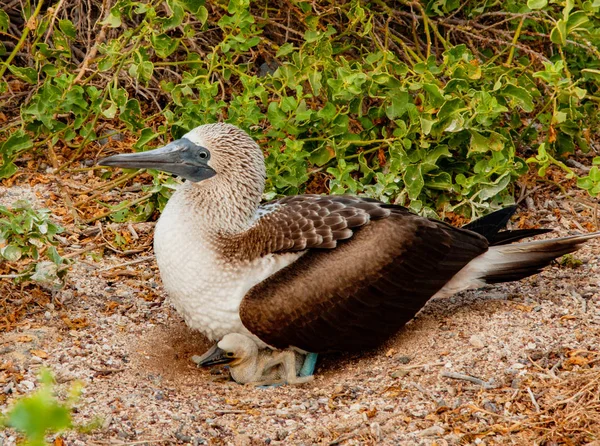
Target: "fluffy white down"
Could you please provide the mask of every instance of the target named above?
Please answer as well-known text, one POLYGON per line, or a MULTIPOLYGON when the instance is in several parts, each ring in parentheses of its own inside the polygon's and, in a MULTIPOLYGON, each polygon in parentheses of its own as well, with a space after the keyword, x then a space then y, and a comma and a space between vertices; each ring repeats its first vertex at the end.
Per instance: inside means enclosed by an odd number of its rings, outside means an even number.
MULTIPOLYGON (((197 329, 212 340, 218 340, 230 332, 251 335, 241 322, 239 315, 239 307, 244 296, 252 287, 277 271, 295 261, 302 253, 270 255, 245 263, 229 264, 220 259, 215 251, 215 247, 203 226, 202 218, 192 212, 182 190, 175 192, 162 213, 155 230, 154 248, 162 280, 172 304, 192 329, 197 329)), ((252 336, 263 348, 264 343, 252 336)))

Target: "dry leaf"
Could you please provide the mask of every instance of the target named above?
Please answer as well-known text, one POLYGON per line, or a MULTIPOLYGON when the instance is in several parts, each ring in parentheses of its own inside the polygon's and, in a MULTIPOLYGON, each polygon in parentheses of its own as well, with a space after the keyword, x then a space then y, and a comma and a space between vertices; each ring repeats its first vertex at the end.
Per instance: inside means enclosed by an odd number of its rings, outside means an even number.
POLYGON ((33 354, 33 355, 43 359, 47 359, 48 358, 48 354, 45 351, 41 350, 30 350, 30 353, 33 354))

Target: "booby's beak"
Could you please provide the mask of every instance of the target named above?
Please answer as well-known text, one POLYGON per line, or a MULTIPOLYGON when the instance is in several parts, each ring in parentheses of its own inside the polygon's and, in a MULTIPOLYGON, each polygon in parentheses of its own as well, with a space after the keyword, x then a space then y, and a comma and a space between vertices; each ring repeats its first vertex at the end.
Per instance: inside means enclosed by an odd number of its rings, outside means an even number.
POLYGON ((195 356, 191 359, 199 366, 203 367, 221 364, 227 364, 236 359, 230 356, 226 356, 226 352, 220 348, 215 344, 214 346, 201 356, 195 356))
POLYGON ((195 144, 186 138, 183 138, 172 142, 165 146, 151 151, 127 154, 121 154, 108 157, 98 161, 98 165, 128 168, 144 168, 155 169, 171 173, 177 175, 194 182, 198 182, 210 178, 217 173, 207 164, 210 159, 210 154, 209 150, 201 146, 195 144))

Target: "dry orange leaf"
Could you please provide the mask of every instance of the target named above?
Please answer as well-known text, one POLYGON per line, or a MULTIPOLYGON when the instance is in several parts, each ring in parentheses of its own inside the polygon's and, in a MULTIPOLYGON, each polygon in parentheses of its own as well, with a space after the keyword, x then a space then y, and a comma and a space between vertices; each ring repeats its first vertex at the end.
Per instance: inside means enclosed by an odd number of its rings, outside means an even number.
POLYGON ((17 338, 17 342, 30 342, 34 339, 30 336, 28 335, 24 335, 17 338))
POLYGON ((583 365, 588 365, 589 361, 589 360, 581 356, 575 356, 568 359, 564 362, 568 365, 578 365, 582 366, 583 365))
POLYGON ((45 351, 41 350, 30 350, 30 353, 40 358, 44 359, 48 358, 48 354, 45 351))
POLYGON ((529 306, 520 304, 517 304, 516 308, 524 312, 531 312, 533 308, 533 306, 529 306))

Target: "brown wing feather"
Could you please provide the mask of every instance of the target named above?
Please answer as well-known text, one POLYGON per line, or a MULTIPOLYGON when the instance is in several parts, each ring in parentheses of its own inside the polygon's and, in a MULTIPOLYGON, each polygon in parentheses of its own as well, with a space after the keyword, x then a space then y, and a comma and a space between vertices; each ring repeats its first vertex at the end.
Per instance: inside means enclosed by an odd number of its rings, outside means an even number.
POLYGON ((389 217, 371 222, 357 229, 351 242, 342 242, 333 250, 310 250, 294 263, 271 276, 251 289, 241 304, 240 315, 244 325, 266 343, 280 349, 291 345, 313 352, 362 350, 376 346, 393 334, 414 316, 437 291, 469 261, 487 250, 487 240, 477 234, 419 217, 402 210, 393 209, 389 217))
POLYGON ((391 210, 383 207, 383 203, 369 199, 342 195, 338 196, 300 195, 285 198, 267 203, 262 208, 268 212, 258 220, 252 228, 237 237, 224 237, 221 241, 222 251, 226 257, 247 260, 273 253, 291 251, 300 251, 311 248, 331 249, 336 247, 338 241, 347 239, 353 236, 354 230, 365 225, 374 219, 380 219, 390 215, 391 210))

